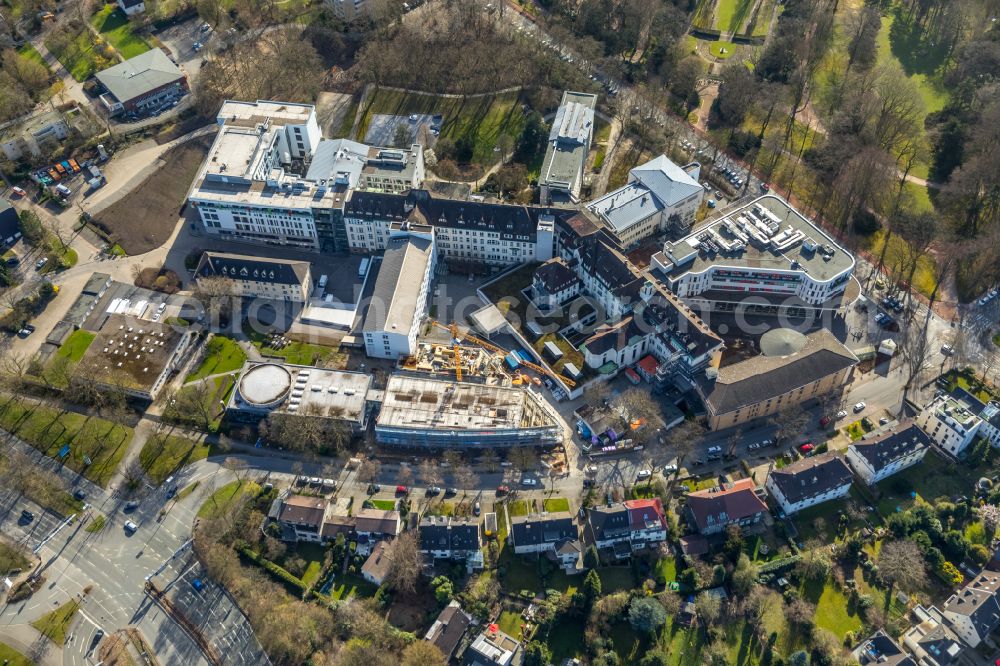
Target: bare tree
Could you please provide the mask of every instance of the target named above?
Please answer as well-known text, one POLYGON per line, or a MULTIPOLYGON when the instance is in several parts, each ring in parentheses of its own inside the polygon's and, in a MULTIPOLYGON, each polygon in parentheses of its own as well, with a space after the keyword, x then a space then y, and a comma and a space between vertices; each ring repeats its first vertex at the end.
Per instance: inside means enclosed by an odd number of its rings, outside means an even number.
POLYGON ((494 449, 487 449, 481 453, 480 460, 489 472, 495 472, 499 467, 499 457, 494 449))
POLYGON ((785 440, 789 439, 802 432, 809 419, 809 415, 804 411, 800 405, 792 405, 778 412, 771 417, 770 423, 775 429, 775 436, 778 441, 783 443, 785 440))
POLYGON ((903 388, 902 400, 904 404, 915 381, 927 370, 931 367, 931 359, 932 351, 931 342, 927 333, 927 323, 931 313, 929 309, 927 316, 923 322, 912 319, 904 326, 899 341, 898 350, 901 357, 906 378, 903 388))
POLYGON ((911 591, 924 580, 926 574, 924 558, 918 545, 914 541, 900 540, 896 540, 884 543, 878 555, 877 562, 880 576, 890 583, 890 593, 894 586, 898 586, 904 590, 911 591))
POLYGON ((535 451, 527 447, 517 447, 510 450, 508 457, 515 467, 523 473, 533 468, 538 463, 538 456, 535 451))
POLYGON ((386 554, 388 561, 388 568, 385 579, 385 584, 394 591, 406 594, 412 594, 416 588, 416 584, 422 569, 422 558, 417 533, 411 530, 404 533, 389 543, 386 554))
POLYGON ((377 459, 371 458, 367 458, 362 461, 358 469, 357 476, 360 481, 367 483, 373 483, 378 476, 381 468, 381 465, 377 459))
POLYGON ((637 388, 631 388, 617 396, 613 402, 614 409, 619 410, 624 427, 629 429, 633 438, 643 441, 649 441, 663 427, 664 423, 662 408, 648 391, 637 388))
POLYGON ((406 486, 410 486, 413 484, 414 474, 410 466, 401 466, 397 475, 398 483, 406 486))
POLYGON ((455 472, 455 478, 459 488, 466 492, 469 489, 475 489, 479 484, 479 477, 469 465, 460 465, 455 472))
POLYGON ((426 486, 437 486, 441 484, 443 478, 441 470, 436 460, 428 458, 426 458, 420 462, 419 474, 426 486))

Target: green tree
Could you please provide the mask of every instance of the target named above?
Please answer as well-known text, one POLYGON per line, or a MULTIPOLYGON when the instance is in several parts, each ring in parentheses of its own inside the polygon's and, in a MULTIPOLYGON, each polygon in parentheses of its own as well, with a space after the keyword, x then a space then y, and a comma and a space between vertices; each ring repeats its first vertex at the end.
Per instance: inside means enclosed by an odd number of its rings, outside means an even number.
POLYGON ((535 111, 527 116, 525 124, 518 141, 514 157, 516 161, 524 163, 531 163, 544 148, 547 138, 547 132, 541 115, 535 111))
POLYGON ((547 645, 538 641, 531 641, 525 648, 524 658, 523 662, 525 666, 547 666, 551 660, 552 654, 547 645))
POLYGON ((19 217, 21 224, 22 235, 26 243, 34 245, 40 242, 44 239, 44 228, 37 214, 33 211, 29 209, 19 211, 19 217))
POLYGON ((584 553, 584 565, 591 569, 599 565, 599 555, 595 546, 591 544, 584 553))
POLYGON ((593 603, 602 593, 602 582, 595 569, 591 569, 586 575, 583 586, 583 591, 586 601, 587 608, 589 608, 593 603))
POLYGON ((629 622, 635 630, 645 633, 654 632, 666 623, 667 615, 665 608, 658 600, 652 597, 641 597, 633 599, 629 607, 628 616, 629 622))
POLYGON ((732 587, 734 592, 739 596, 745 596, 752 588, 756 581, 758 573, 758 569, 746 554, 741 554, 732 575, 732 587))
POLYGON ((649 652, 640 660, 640 666, 668 666, 669 662, 669 657, 663 652, 659 650, 654 650, 649 652))
POLYGON ((450 602, 454 592, 453 584, 450 579, 442 575, 434 578, 431 582, 431 587, 439 604, 443 606, 450 602))

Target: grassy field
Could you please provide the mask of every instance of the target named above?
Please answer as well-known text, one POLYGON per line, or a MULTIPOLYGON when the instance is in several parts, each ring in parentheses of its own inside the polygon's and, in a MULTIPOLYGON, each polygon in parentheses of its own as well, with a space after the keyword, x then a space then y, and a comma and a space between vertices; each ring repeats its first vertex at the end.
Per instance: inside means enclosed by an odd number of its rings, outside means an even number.
POLYGON ((339 354, 338 350, 332 347, 300 342, 293 342, 279 349, 269 346, 264 335, 249 328, 244 328, 244 333, 258 349, 262 355, 280 357, 284 358, 286 362, 292 364, 313 365, 322 366, 339 354))
POLYGON ((551 498, 549 499, 545 499, 543 505, 546 512, 569 512, 569 501, 565 498, 551 498))
POLYGON ((149 45, 140 37, 134 33, 124 13, 114 4, 108 4, 91 18, 91 24, 102 36, 108 42, 116 49, 123 59, 129 59, 150 50, 149 45))
POLYGON ((921 501, 932 502, 940 497, 951 497, 957 495, 971 495, 977 480, 982 476, 991 476, 994 470, 984 467, 973 469, 966 465, 951 462, 931 450, 925 456, 924 460, 879 483, 876 487, 881 496, 878 501, 879 512, 886 516, 899 510, 906 510, 921 501))
POLYGON ((524 622, 521 613, 515 610, 505 610, 501 612, 498 622, 500 630, 516 639, 520 639, 521 635, 521 626, 524 622))
POLYGON ((17 49, 18 54, 24 58, 46 68, 48 71, 48 67, 44 59, 34 46, 29 42, 27 42, 17 49))
POLYGON ((355 139, 364 140, 373 114, 407 115, 412 114, 442 114, 441 136, 455 141, 467 135, 473 139, 473 162, 485 165, 494 164, 499 158, 499 153, 493 152, 500 134, 507 134, 516 139, 521 133, 525 119, 516 93, 470 98, 447 98, 431 94, 408 93, 394 90, 379 89, 369 97, 363 110, 355 139))
POLYGON ((259 493, 260 487, 252 481, 244 482, 237 480, 225 485, 216 490, 200 507, 197 515, 199 518, 212 519, 224 514, 237 504, 242 496, 259 493))
POLYGON ((948 94, 942 84, 940 76, 933 61, 934 55, 931 49, 925 49, 919 46, 912 47, 901 40, 892 41, 891 35, 894 19, 893 15, 883 15, 881 29, 877 39, 879 51, 879 61, 883 63, 894 61, 900 65, 908 77, 917 85, 928 114, 941 110, 948 102, 948 94))
POLYGON ((349 574, 338 575, 333 585, 330 589, 330 595, 333 599, 341 600, 351 597, 361 598, 374 596, 376 589, 373 585, 359 576, 348 573, 349 574))
POLYGON ((816 605, 815 621, 817 627, 824 628, 835 634, 838 638, 843 639, 847 632, 859 630, 863 624, 857 609, 853 604, 849 604, 847 596, 833 585, 832 581, 827 580, 823 585, 812 581, 803 586, 802 591, 803 597, 816 605))
POLYGON ((81 329, 79 329, 70 334, 57 351, 57 355, 68 358, 72 362, 79 362, 83 357, 90 345, 96 337, 95 333, 81 329))
POLYGON ((510 517, 519 517, 528 515, 528 506, 526 500, 516 500, 509 503, 508 509, 510 517))
POLYGON ((47 455, 55 457, 64 446, 69 446, 69 451, 64 460, 66 465, 102 486, 106 485, 113 475, 133 436, 132 428, 101 419, 61 411, 51 407, 9 401, 0 408, 0 427, 17 435, 47 455), (87 466, 84 457, 89 457, 91 464, 87 466))
POLYGON ((727 59, 733 55, 737 47, 733 43, 725 41, 714 41, 709 43, 709 51, 713 57, 720 59, 727 59))
POLYGON ((396 506, 395 500, 386 500, 375 499, 369 500, 374 508, 381 510, 388 511, 395 510, 396 506))
POLYGON ((8 666, 32 666, 32 663, 29 659, 6 644, 0 643, 0 663, 6 664, 8 666))
POLYGON ((72 600, 31 623, 32 626, 59 646, 65 645, 67 632, 74 615, 79 610, 80 604, 77 600, 72 600))
POLYGON ((51 39, 45 42, 46 48, 53 54, 76 81, 84 81, 98 70, 98 58, 94 51, 93 37, 89 30, 80 30, 66 48, 60 49, 51 39))
MULTIPOLYGON (((936 266, 932 258, 925 253, 917 260, 917 267, 913 279, 913 287, 923 295, 928 296, 934 291, 936 266)), ((900 269, 908 264, 906 240, 897 235, 893 235, 888 241, 888 247, 885 251, 885 265, 895 275, 899 273, 900 269)), ((882 254, 887 235, 883 229, 867 238, 868 245, 866 249, 872 256, 877 258, 882 254)))
POLYGON ((152 435, 147 440, 140 453, 140 463, 152 482, 157 485, 161 484, 168 476, 181 467, 196 461, 204 459, 208 456, 210 447, 205 444, 200 444, 185 437, 170 435, 152 435))
POLYGON ((221 336, 214 336, 208 343, 204 358, 196 370, 187 376, 186 383, 212 375, 239 370, 246 360, 246 354, 235 340, 221 336))

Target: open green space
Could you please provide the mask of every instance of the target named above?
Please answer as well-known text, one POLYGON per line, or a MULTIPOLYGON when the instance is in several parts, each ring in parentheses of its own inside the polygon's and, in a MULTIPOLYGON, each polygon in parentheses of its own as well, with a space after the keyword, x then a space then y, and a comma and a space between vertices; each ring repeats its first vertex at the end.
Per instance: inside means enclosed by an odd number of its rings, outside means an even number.
POLYGON ((359 123, 356 138, 363 141, 373 114, 405 115, 416 114, 439 114, 443 116, 440 136, 456 142, 466 136, 472 143, 472 161, 485 166, 499 161, 499 154, 493 150, 501 133, 516 139, 523 129, 525 117, 516 92, 478 97, 443 97, 431 94, 413 93, 380 88, 368 97, 359 123))
POLYGON ((973 494, 975 484, 981 476, 991 476, 996 471, 987 466, 974 468, 962 463, 951 462, 932 449, 927 453, 922 461, 877 484, 874 489, 880 494, 877 504, 880 513, 884 516, 910 508, 920 501, 932 503, 938 498, 973 494))
MULTIPOLYGON (((913 287, 923 295, 928 296, 933 292, 936 284, 936 266, 930 254, 924 254, 919 257, 913 279, 913 287)), ((885 250, 885 265, 895 274, 899 274, 903 266, 908 264, 907 256, 909 251, 905 240, 898 235, 892 235, 885 250)), ((872 255, 877 257, 881 255, 887 242, 885 230, 880 230, 867 238, 867 251, 872 255)))
POLYGON ((359 598, 365 598, 374 596, 377 588, 367 581, 357 575, 348 573, 346 574, 337 574, 335 581, 330 590, 330 595, 333 599, 342 600, 352 597, 359 598))
POLYGON ((4 395, 5 402, 0 405, 0 427, 16 435, 47 455, 61 459, 67 466, 102 486, 106 486, 127 450, 133 435, 133 429, 107 420, 63 411, 47 406, 18 402, 4 395), (67 455, 60 457, 59 453, 65 450, 67 455))
POLYGON ((80 603, 76 600, 72 600, 30 623, 33 627, 60 647, 65 644, 68 629, 75 613, 80 609, 80 603))
POLYGON ((370 502, 374 508, 387 511, 395 510, 396 506, 395 500, 374 499, 370 500, 370 502))
POLYGON ((567 617, 556 621, 549 631, 547 643, 553 654, 553 663, 562 664, 567 659, 582 658, 585 652, 584 629, 584 623, 567 617))
POLYGON ((860 630, 862 623, 858 608, 849 601, 848 597, 829 579, 822 583, 815 581, 808 581, 801 587, 802 597, 816 605, 815 621, 817 627, 824 628, 835 634, 838 638, 843 639, 847 632, 860 630))
POLYGON ((509 503, 509 507, 508 510, 511 517, 527 516, 529 512, 528 503, 524 500, 516 500, 509 503))
POLYGON ((199 518, 213 519, 223 515, 239 503, 243 496, 259 493, 260 487, 255 482, 235 480, 217 489, 200 507, 197 514, 199 518))
POLYGON ((27 42, 17 49, 18 54, 24 58, 41 66, 46 68, 48 71, 48 67, 44 59, 35 47, 29 42, 27 42))
POLYGON ((918 39, 914 40, 892 29, 897 18, 891 13, 882 16, 881 29, 877 38, 880 63, 895 62, 901 66, 905 74, 916 84, 928 113, 939 111, 947 104, 948 95, 941 80, 940 66, 943 64, 937 51, 918 39))
POLYGON ((948 383, 947 390, 950 392, 960 388, 968 392, 980 400, 985 403, 997 398, 988 386, 984 384, 971 368, 960 370, 952 370, 945 374, 945 378, 948 383))
POLYGON ((57 351, 57 355, 65 357, 74 362, 79 362, 83 357, 90 345, 96 337, 95 333, 81 329, 78 329, 69 335, 57 351))
POLYGON ((210 448, 207 444, 199 443, 185 437, 165 434, 153 434, 147 439, 140 453, 140 464, 152 482, 156 485, 161 484, 166 478, 185 465, 204 459, 208 456, 210 448))
POLYGON ((544 510, 547 512, 569 512, 569 501, 565 498, 553 498, 545 499, 543 503, 544 510))
POLYGON ((93 35, 85 28, 74 34, 72 39, 64 42, 51 39, 45 41, 46 48, 53 54, 76 81, 82 82, 98 70, 98 61, 102 59, 94 52, 93 35))
POLYGON ((798 531, 798 542, 808 547, 814 545, 831 544, 841 540, 841 534, 839 530, 840 514, 848 515, 847 530, 849 532, 861 529, 865 524, 865 516, 855 515, 851 518, 852 512, 847 510, 850 502, 860 507, 867 505, 867 501, 861 496, 856 488, 852 487, 847 496, 805 509, 795 514, 792 518, 798 531))
POLYGON ((332 347, 300 342, 293 342, 279 349, 269 346, 265 335, 246 327, 244 333, 263 356, 281 357, 288 363, 293 364, 322 366, 335 357, 341 354, 337 349, 332 347))
POLYGON ((714 41, 709 43, 709 51, 712 56, 719 59, 727 59, 735 53, 736 45, 730 42, 724 41, 714 41))
POLYGON ((207 343, 204 357, 198 367, 186 377, 185 382, 191 382, 212 375, 239 370, 246 361, 246 354, 235 340, 222 336, 215 336, 207 343))
POLYGON ((19 652, 4 643, 0 643, 0 663, 10 666, 32 666, 33 662, 19 652))
POLYGON ((129 59, 150 50, 149 46, 140 36, 136 35, 126 16, 116 4, 107 4, 91 18, 91 25, 116 49, 123 59, 129 59))
POLYGON ((516 610, 505 610, 501 612, 498 622, 501 631, 517 639, 521 639, 521 626, 524 622, 521 613, 516 610))

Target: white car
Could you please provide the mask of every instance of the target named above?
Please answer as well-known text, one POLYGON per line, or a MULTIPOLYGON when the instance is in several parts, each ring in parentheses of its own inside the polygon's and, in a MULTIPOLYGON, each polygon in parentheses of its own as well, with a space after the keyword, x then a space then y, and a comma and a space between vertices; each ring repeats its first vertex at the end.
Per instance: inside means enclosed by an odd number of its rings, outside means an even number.
POLYGON ((652 476, 652 471, 648 469, 640 469, 637 474, 637 478, 641 480, 643 479, 647 479, 652 476))
POLYGON ((843 410, 839 411, 838 411, 836 415, 836 419, 842 419, 846 417, 847 416, 847 412, 843 410))
POLYGON ((529 487, 533 487, 538 485, 538 480, 533 478, 525 478, 521 480, 521 485, 529 487))
POLYGON ((123 525, 125 530, 128 534, 132 534, 136 532, 138 528, 137 524, 130 520, 123 525))
POLYGON ((678 470, 678 465, 674 463, 666 465, 663 469, 663 473, 666 475, 675 474, 678 470))
POLYGON ((855 404, 853 408, 854 413, 859 413, 863 411, 866 407, 866 403, 862 401, 855 404))
POLYGON ((595 464, 590 464, 585 467, 585 472, 589 474, 593 474, 597 473, 599 467, 595 464))

